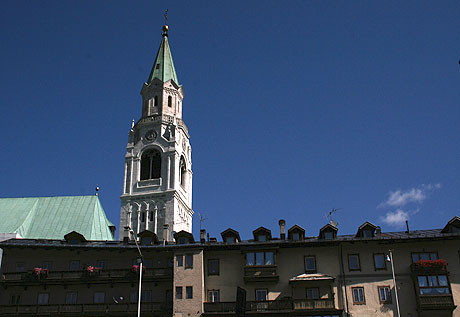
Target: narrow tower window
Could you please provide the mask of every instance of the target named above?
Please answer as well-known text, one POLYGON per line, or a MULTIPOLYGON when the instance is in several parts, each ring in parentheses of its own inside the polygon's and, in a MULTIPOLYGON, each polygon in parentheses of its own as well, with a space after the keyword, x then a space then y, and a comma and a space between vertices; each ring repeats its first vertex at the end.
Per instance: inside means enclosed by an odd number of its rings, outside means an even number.
POLYGON ((172 97, 170 96, 168 96, 168 107, 172 107, 172 97))
POLYGON ((181 156, 180 163, 180 184, 183 186, 185 186, 186 171, 186 167, 185 160, 183 156, 181 156))
POLYGON ((154 99, 154 106, 158 106, 158 96, 155 96, 154 99))
POLYGON ((161 177, 161 153, 157 150, 150 150, 145 152, 142 156, 141 161, 141 180, 153 179, 161 177))

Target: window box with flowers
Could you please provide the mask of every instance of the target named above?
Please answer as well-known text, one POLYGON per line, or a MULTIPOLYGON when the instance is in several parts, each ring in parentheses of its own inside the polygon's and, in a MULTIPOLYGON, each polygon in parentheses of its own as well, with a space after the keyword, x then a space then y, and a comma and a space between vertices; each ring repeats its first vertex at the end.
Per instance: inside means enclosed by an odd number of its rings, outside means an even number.
POLYGON ((29 273, 30 278, 36 280, 46 279, 48 276, 48 269, 40 268, 37 267, 32 270, 33 271, 29 273))
POLYGON ((427 273, 431 272, 436 273, 443 272, 447 272, 447 261, 443 260, 444 259, 441 259, 437 260, 419 260, 414 263, 412 263, 411 268, 414 273, 427 273))
POLYGON ((85 277, 95 277, 99 276, 102 270, 102 268, 101 267, 87 266, 84 269, 85 273, 85 277))
MULTIPOLYGON (((131 268, 130 272, 129 270, 129 275, 133 276, 138 275, 138 274, 140 270, 140 265, 132 265, 131 268)), ((146 269, 146 267, 144 266, 142 266, 142 272, 145 273, 146 269)))

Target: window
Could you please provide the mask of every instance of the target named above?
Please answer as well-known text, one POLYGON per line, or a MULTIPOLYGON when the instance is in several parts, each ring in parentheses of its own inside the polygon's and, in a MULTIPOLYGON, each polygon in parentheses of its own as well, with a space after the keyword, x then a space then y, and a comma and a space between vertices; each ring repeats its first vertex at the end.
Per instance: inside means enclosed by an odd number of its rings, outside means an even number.
POLYGON ((96 292, 94 293, 93 302, 96 303, 104 303, 105 301, 105 293, 103 292, 96 292))
POLYGON ((365 300, 364 289, 363 287, 354 287, 353 289, 352 287, 353 299, 353 303, 356 304, 365 304, 365 300))
POLYGON ((186 171, 186 167, 185 160, 183 156, 181 156, 180 161, 179 168, 180 166, 180 184, 183 186, 185 186, 186 171))
POLYGON ((300 240, 300 234, 298 232, 294 232, 292 235, 292 240, 296 241, 300 240))
POLYGON ((374 264, 375 270, 384 270, 386 269, 386 265, 385 256, 383 253, 378 253, 380 254, 374 254, 373 256, 374 260, 374 264))
POLYGON ((185 268, 193 268, 193 255, 191 254, 189 254, 185 256, 185 268))
POLYGON ((372 238, 373 236, 373 231, 369 229, 366 229, 362 231, 364 239, 365 238, 372 238))
POLYGON ((208 275, 219 275, 219 259, 208 259, 208 275))
POLYGON ((97 260, 96 263, 96 267, 101 267, 99 268, 106 269, 107 267, 107 261, 105 260, 97 260))
POLYGON ((14 294, 12 295, 11 295, 9 304, 14 305, 18 305, 20 302, 20 294, 14 294))
POLYGON ((64 303, 69 304, 76 304, 77 302, 77 292, 68 292, 66 295, 66 302, 64 303))
POLYGON ((171 107, 172 105, 172 97, 170 96, 168 96, 168 107, 171 107))
POLYGON ((186 286, 186 299, 192 299, 193 297, 193 287, 191 286, 186 286))
POLYGON ((249 252, 247 253, 246 254, 246 265, 248 266, 252 266, 256 265, 257 266, 270 265, 274 265, 274 253, 272 252, 249 252))
POLYGON ((70 260, 69 266, 69 270, 73 271, 80 270, 80 261, 78 260, 72 260, 71 262, 70 260))
POLYGON ((420 260, 438 260, 438 256, 436 252, 420 252, 416 253, 412 253, 412 262, 414 263, 420 260))
POLYGON ((39 293, 38 296, 38 304, 41 305, 47 305, 49 301, 49 294, 47 293, 39 293))
POLYGON ((319 299, 319 288, 307 288, 306 291, 306 298, 314 300, 319 299))
POLYGON ((208 290, 208 302, 218 302, 220 301, 219 290, 208 290))
POLYGON ((44 261, 42 264, 42 268, 45 269, 51 270, 53 266, 53 262, 51 261, 44 261))
POLYGON ((155 96, 154 99, 154 106, 159 106, 158 100, 158 96, 155 96))
POLYGON ((144 290, 142 291, 141 292, 141 302, 151 302, 152 300, 152 291, 150 290, 144 290))
POLYGON ((149 150, 142 154, 141 163, 141 180, 156 179, 161 177, 161 153, 157 150, 149 150))
POLYGON ((141 216, 140 214, 141 218, 141 222, 145 222, 146 218, 145 215, 146 217, 146 213, 145 212, 141 212, 141 216))
POLYGON ((255 292, 256 301, 267 301, 267 293, 268 293, 267 289, 256 289, 255 292))
POLYGON ((183 255, 177 255, 176 258, 177 267, 182 267, 183 265, 183 255))
POLYGON ((334 233, 331 231, 325 231, 324 234, 324 239, 329 240, 335 239, 334 238, 334 233))
POLYGON ((267 236, 265 235, 258 235, 257 237, 257 241, 263 242, 267 241, 267 236))
POLYGON ((449 283, 446 275, 431 275, 429 276, 417 276, 417 279, 420 292, 421 295, 439 295, 450 294, 449 283))
POLYGON ((378 290, 380 303, 390 303, 392 302, 391 297, 390 288, 387 286, 380 286, 382 287, 378 287, 378 290))
POLYGON ((131 291, 130 294, 130 302, 133 303, 137 303, 138 301, 138 291, 131 291))
POLYGON ((16 272, 21 272, 25 271, 24 262, 16 262, 15 268, 16 270, 16 272))
POLYGON ((308 272, 316 272, 316 261, 315 256, 305 256, 305 271, 308 272))
POLYGON ((147 268, 152 268, 153 266, 153 260, 151 259, 145 259, 143 262, 143 266, 145 266, 147 268))
POLYGON ((177 286, 176 289, 176 299, 182 299, 183 297, 183 288, 181 286, 177 286))
POLYGON ((225 238, 225 242, 228 243, 235 243, 235 237, 233 236, 229 236, 225 238))
POLYGON ((360 266, 359 255, 357 254, 350 254, 352 255, 348 255, 348 259, 349 269, 351 271, 356 270, 360 270, 360 266))

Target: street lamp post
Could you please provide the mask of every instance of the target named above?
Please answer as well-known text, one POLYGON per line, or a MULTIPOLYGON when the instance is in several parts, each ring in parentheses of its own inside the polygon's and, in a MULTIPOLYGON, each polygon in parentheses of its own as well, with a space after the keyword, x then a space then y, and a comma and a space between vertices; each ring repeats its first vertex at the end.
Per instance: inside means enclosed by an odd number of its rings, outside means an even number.
POLYGON ((133 234, 135 243, 140 257, 138 260, 139 266, 139 281, 138 300, 138 309, 137 316, 140 317, 141 315, 141 288, 142 282, 143 262, 143 256, 139 247, 137 240, 137 235, 130 227, 128 228, 130 233, 133 234))
POLYGON ((397 287, 395 276, 393 260, 393 257, 392 250, 389 250, 389 258, 387 255, 387 261, 390 262, 391 262, 392 274, 394 286, 396 303, 397 312, 397 316, 399 317, 401 316, 400 313, 399 303, 397 287))

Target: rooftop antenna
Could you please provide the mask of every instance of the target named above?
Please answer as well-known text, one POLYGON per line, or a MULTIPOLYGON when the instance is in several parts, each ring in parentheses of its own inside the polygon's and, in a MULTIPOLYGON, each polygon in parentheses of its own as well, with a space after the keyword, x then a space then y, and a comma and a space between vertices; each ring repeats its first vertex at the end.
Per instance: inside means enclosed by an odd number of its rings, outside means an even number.
POLYGON ((131 129, 133 129, 135 124, 135 120, 133 119, 132 118, 131 129))
POLYGON ((332 208, 330 212, 329 211, 327 215, 326 216, 326 217, 329 221, 330 224, 336 227, 338 226, 338 222, 334 221, 332 218, 333 215, 338 211, 344 208, 332 208))
POLYGON ((98 192, 100 189, 101 188, 97 185, 96 184, 95 192, 95 196, 98 196, 98 192))
POLYGON ((165 21, 165 25, 167 25, 168 13, 168 9, 166 9, 164 15, 165 21))
POLYGON ((201 213, 198 213, 200 222, 200 232, 202 229, 202 223, 208 218, 204 217, 201 213))

